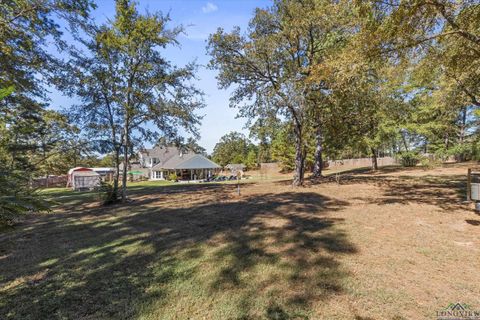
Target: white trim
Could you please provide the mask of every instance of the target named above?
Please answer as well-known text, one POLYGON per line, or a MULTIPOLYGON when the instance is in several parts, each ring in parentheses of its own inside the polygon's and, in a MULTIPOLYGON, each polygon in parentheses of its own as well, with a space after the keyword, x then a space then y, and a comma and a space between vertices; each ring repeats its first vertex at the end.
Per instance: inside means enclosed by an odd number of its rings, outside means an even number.
POLYGON ((150 180, 165 180, 164 171, 162 170, 152 170, 150 176, 150 180))

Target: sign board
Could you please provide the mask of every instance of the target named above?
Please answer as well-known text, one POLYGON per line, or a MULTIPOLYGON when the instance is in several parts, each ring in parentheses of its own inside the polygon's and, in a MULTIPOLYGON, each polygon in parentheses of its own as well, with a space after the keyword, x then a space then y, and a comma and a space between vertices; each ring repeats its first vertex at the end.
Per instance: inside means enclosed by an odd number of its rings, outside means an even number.
POLYGON ((471 199, 476 201, 480 201, 480 183, 471 183, 471 199))

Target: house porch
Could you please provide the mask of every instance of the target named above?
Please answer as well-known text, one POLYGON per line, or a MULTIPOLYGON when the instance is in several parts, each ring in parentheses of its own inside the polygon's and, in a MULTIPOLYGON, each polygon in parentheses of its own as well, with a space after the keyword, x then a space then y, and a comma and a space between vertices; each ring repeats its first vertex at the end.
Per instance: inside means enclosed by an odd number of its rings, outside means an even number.
POLYGON ((188 169, 166 170, 162 170, 152 171, 150 177, 151 180, 168 180, 170 175, 174 173, 176 174, 178 180, 185 181, 194 181, 203 180, 217 174, 221 169, 199 169, 188 169))

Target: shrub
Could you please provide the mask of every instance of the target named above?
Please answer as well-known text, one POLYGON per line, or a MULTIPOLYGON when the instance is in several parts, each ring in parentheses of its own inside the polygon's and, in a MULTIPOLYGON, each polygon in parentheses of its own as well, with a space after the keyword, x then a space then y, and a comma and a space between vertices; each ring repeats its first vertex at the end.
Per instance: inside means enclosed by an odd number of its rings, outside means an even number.
POLYGON ((422 156, 420 160, 420 165, 425 169, 431 169, 435 167, 437 167, 441 165, 441 161, 434 158, 435 157, 430 157, 422 156))
POLYGON ((102 181, 100 185, 97 189, 98 193, 98 199, 103 205, 107 205, 112 204, 118 201, 118 193, 116 192, 115 191, 112 183, 108 183, 102 181))
POLYGON ((177 177, 176 173, 171 173, 170 175, 169 173, 168 180, 173 181, 178 181, 178 177, 177 177))
POLYGON ((399 155, 399 160, 401 165, 405 167, 413 167, 417 165, 420 161, 421 158, 419 154, 415 152, 410 151, 408 152, 404 152, 399 155))
POLYGON ((465 143, 463 144, 458 144, 450 148, 449 152, 451 156, 454 156, 455 160, 459 162, 471 160, 474 156, 474 149, 471 143, 465 143))

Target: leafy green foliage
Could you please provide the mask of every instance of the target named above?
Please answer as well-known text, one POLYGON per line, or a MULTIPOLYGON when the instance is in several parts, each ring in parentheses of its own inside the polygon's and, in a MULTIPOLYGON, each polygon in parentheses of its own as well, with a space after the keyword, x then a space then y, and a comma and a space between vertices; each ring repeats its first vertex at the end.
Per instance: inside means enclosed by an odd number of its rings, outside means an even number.
POLYGON ((404 128, 411 136, 415 136, 413 147, 421 145, 426 152, 445 156, 454 154, 458 160, 467 160, 471 152, 477 131, 476 126, 478 121, 474 111, 480 107, 479 99, 480 95, 478 81, 480 66, 480 52, 479 29, 480 5, 471 1, 452 1, 442 0, 426 1, 422 0, 413 2, 407 1, 366 1, 361 4, 362 10, 371 17, 375 17, 374 28, 365 31, 365 36, 369 38, 370 47, 399 70, 403 69, 407 76, 404 83, 396 83, 397 88, 404 88, 405 100, 409 105, 407 118, 403 124, 404 128))
POLYGON ((63 160, 60 156, 65 150, 67 133, 72 133, 73 128, 60 113, 46 110, 48 106, 45 102, 44 86, 52 83, 52 77, 57 71, 62 69, 62 63, 47 48, 47 41, 53 42, 62 51, 65 47, 58 21, 62 20, 69 25, 71 31, 75 32, 77 26, 86 21, 89 11, 94 5, 88 0, 72 1, 74 0, 18 1, 7 0, 0 3, 0 189, 0 222, 10 224, 22 213, 46 210, 48 205, 29 185, 30 179, 36 176, 64 170, 57 165, 63 160))
POLYGON ((232 132, 231 133, 224 135, 215 146, 212 155, 212 159, 217 163, 223 167, 228 164, 245 164, 250 168, 255 167, 257 162, 256 157, 256 148, 242 133, 232 132))
POLYGON ((7 0, 0 3, 0 88, 4 89, 12 86, 16 87, 15 96, 33 101, 35 97, 44 98, 43 86, 62 63, 47 50, 47 42, 52 40, 60 50, 66 48, 58 22, 62 19, 74 33, 80 23, 86 22, 89 12, 94 6, 91 0, 45 0, 41 1, 25 0, 19 1, 7 0))
POLYGON ((248 153, 245 160, 245 164, 248 170, 249 169, 254 169, 258 167, 258 157, 256 149, 256 148, 251 147, 248 153))
POLYGON ((6 88, 0 88, 0 101, 2 100, 13 93, 15 89, 16 88, 12 85, 6 88))
POLYGON ((174 182, 178 181, 178 177, 176 173, 170 173, 168 176, 168 180, 170 181, 174 181, 174 182))
MULTIPOLYGON (((159 12, 142 14, 137 9, 135 2, 127 0, 117 0, 115 18, 100 26, 85 25, 84 30, 87 38, 80 41, 89 51, 85 55, 78 51, 73 52, 74 59, 70 62, 70 70, 59 78, 59 82, 64 89, 73 88, 72 93, 82 97, 83 103, 77 106, 74 114, 84 126, 91 136, 95 136, 98 150, 114 153, 115 168, 119 168, 120 154, 123 155, 122 201, 126 201, 128 161, 135 147, 143 141, 157 142, 161 136, 173 139, 180 135, 180 130, 194 136, 198 136, 197 127, 201 118, 195 111, 203 106, 203 93, 192 84, 197 68, 196 63, 190 63, 183 67, 177 67, 164 58, 162 50, 169 46, 178 44, 177 38, 182 31, 183 27, 168 28, 170 17, 159 12)), ((116 173, 114 187, 118 185, 118 175, 116 173)))
POLYGON ((17 221, 20 216, 31 212, 48 211, 50 203, 34 190, 29 187, 28 182, 23 173, 18 171, 12 172, 0 167, 0 225, 12 225, 17 221))
POLYGON ((405 151, 407 152, 403 152, 398 155, 399 159, 401 165, 405 167, 413 167, 417 165, 420 161, 421 160, 421 156, 416 152, 412 151, 405 151))
POLYGON ((100 202, 104 205, 109 205, 114 203, 117 202, 118 198, 118 190, 113 187, 115 186, 111 183, 102 181, 100 185, 96 190, 98 194, 98 198, 100 202))
POLYGON ((292 171, 294 168, 295 151, 293 143, 294 139, 289 131, 289 130, 284 129, 277 133, 277 134, 272 142, 271 153, 272 151, 272 159, 280 163, 284 172, 292 171))
POLYGON ((319 66, 330 52, 339 45, 342 46, 344 27, 341 23, 349 21, 342 15, 349 10, 342 10, 342 4, 314 0, 310 1, 277 1, 268 9, 257 9, 250 22, 247 32, 243 34, 237 26, 229 34, 220 28, 210 36, 207 49, 211 57, 210 67, 219 70, 218 83, 220 88, 226 88, 235 85, 235 89, 230 100, 232 107, 239 107, 239 115, 251 119, 275 119, 282 116, 291 124, 290 128, 294 134, 295 164, 294 185, 303 185, 308 128, 314 122, 318 123, 325 111, 317 93, 329 90, 321 77, 311 78, 315 68, 319 66))
MULTIPOLYGON (((281 167, 283 172, 290 172, 295 169, 295 158, 294 137, 288 123, 284 123, 278 131, 275 136, 272 142, 271 149, 272 160, 279 163, 281 167)), ((311 134, 309 134, 307 142, 308 140, 305 156, 305 168, 311 169, 314 163, 315 141, 315 137, 311 134)))

